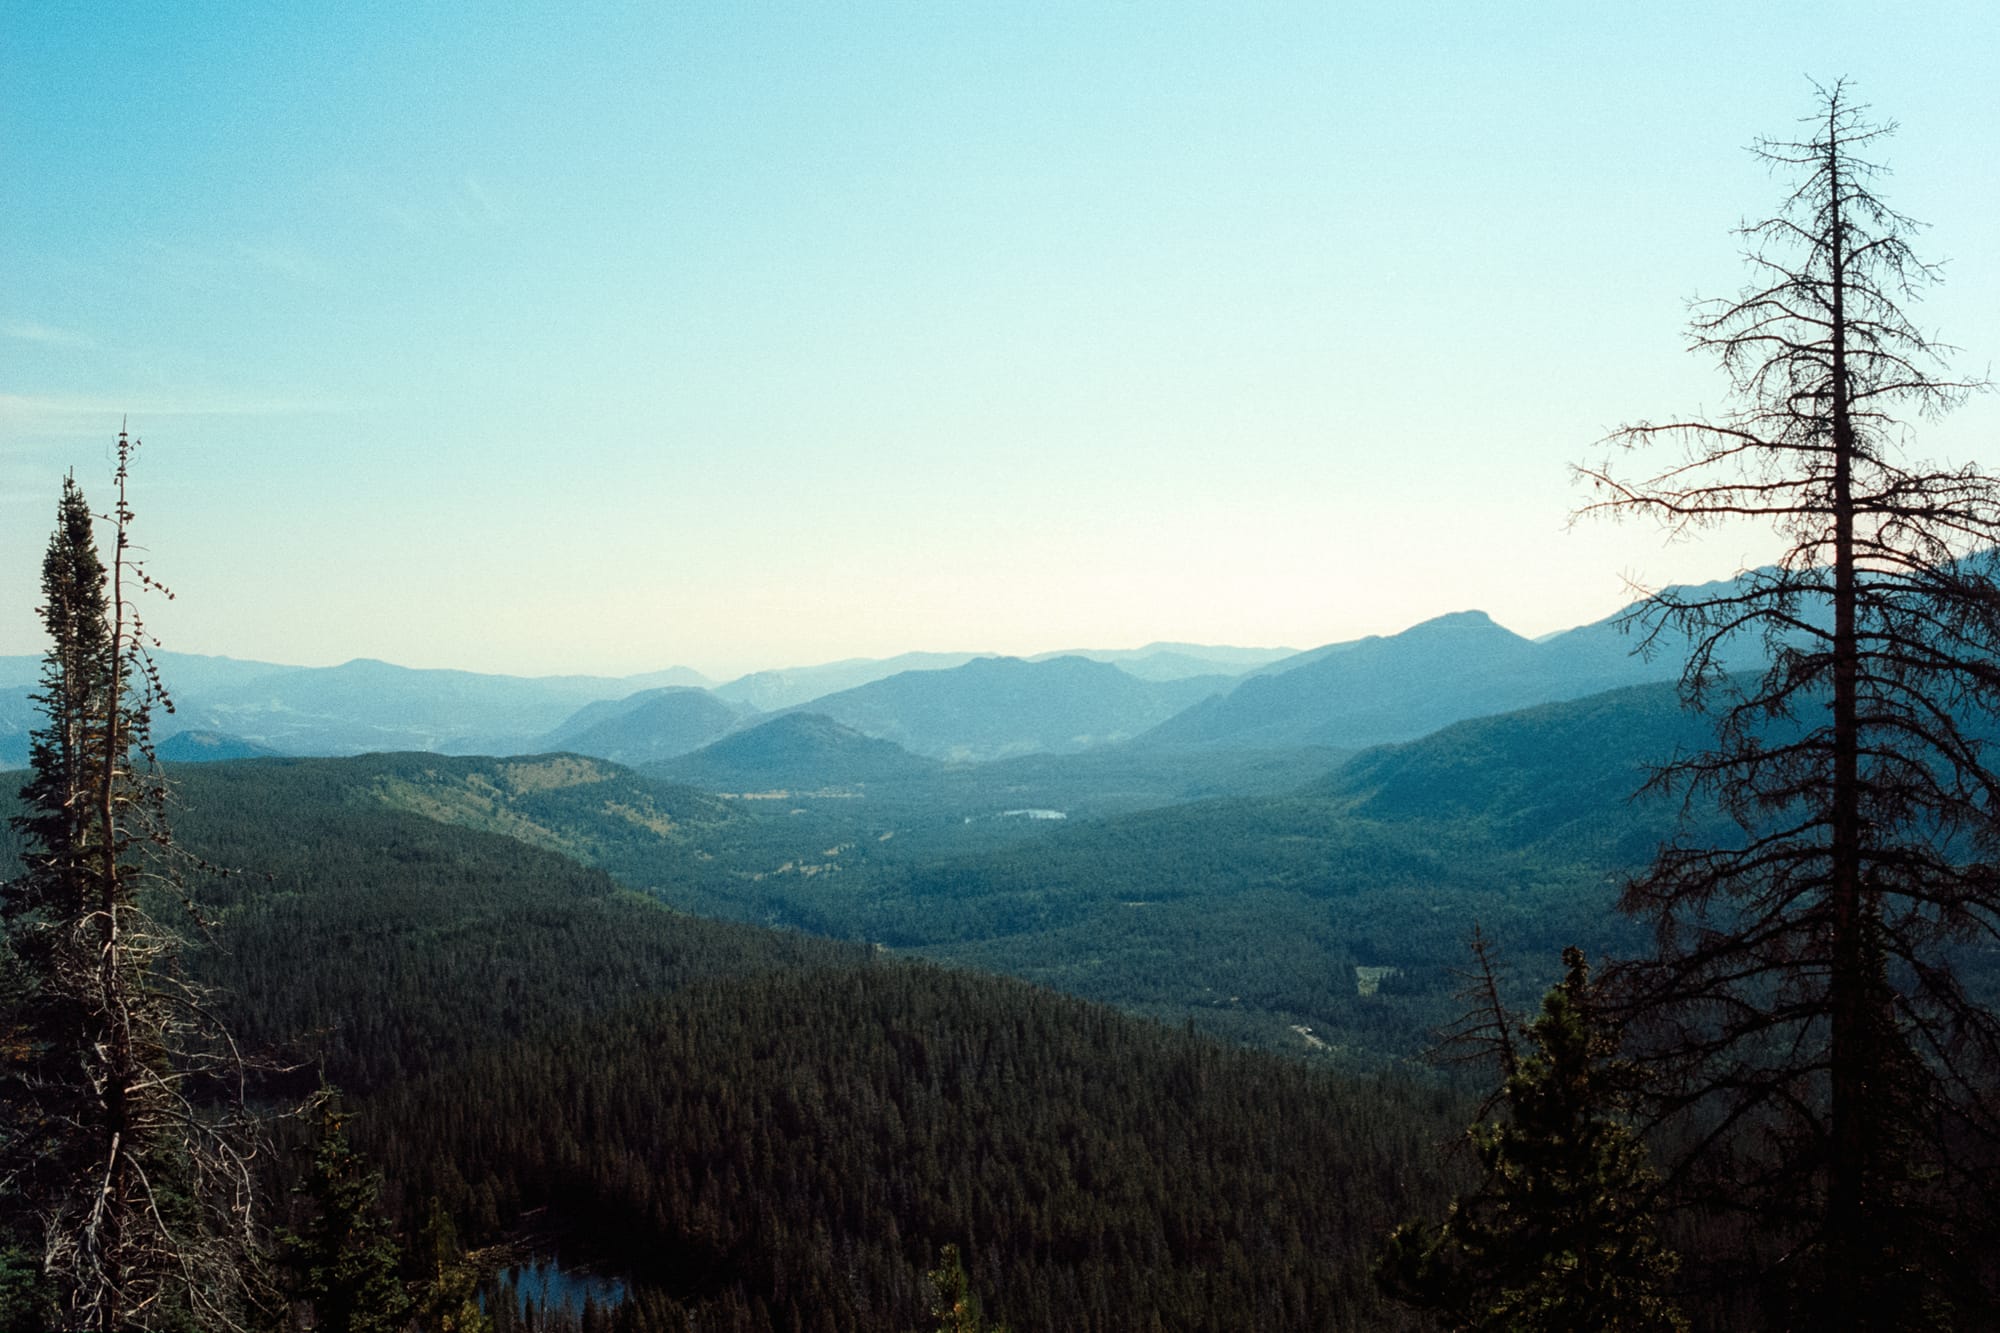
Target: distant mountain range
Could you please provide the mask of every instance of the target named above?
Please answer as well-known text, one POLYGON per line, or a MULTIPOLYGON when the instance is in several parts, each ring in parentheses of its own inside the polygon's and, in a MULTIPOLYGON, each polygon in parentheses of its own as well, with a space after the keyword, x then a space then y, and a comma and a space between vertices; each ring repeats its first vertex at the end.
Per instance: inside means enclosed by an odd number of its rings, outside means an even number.
MULTIPOLYGON (((413 750, 458 754, 543 752, 562 749, 636 765, 686 754, 764 716, 812 703, 866 730, 938 757, 977 758, 1075 748, 1131 736, 1242 673, 1291 656, 1291 649, 1159 643, 1137 649, 1045 654, 1007 668, 978 667, 968 675, 948 675, 985 659, 970 653, 920 653, 753 673, 718 686, 683 666, 621 678, 574 675, 531 678, 447 670, 411 669, 365 658, 323 668, 167 652, 156 654, 176 711, 155 716, 155 732, 163 741, 181 730, 229 740, 247 752, 323 756, 413 750), (913 678, 870 693, 864 687, 905 676, 913 678), (815 701, 845 695, 827 709, 815 701)), ((25 764, 40 657, 0 657, 0 768, 25 764)), ((212 752, 214 740, 173 750, 181 763, 212 752)))
POLYGON ((1228 693, 1198 704, 1149 733, 1147 741, 1164 744, 1253 745, 1313 743, 1356 748, 1415 737, 1462 718, 1584 694, 1645 678, 1645 664, 1619 659, 1610 671, 1576 671, 1554 641, 1538 645, 1501 627, 1480 611, 1440 616, 1393 636, 1364 639, 1287 669, 1250 677, 1228 693))
POLYGON ((1156 642, 1135 650, 1064 650, 1033 655, 1026 660, 1038 663, 1064 657, 1079 657, 1112 664, 1144 681, 1170 681, 1201 676, 1237 676, 1296 656, 1298 650, 1290 648, 1248 648, 1169 642, 1156 642))
MULTIPOLYGON (((419 670, 362 658, 324 669, 167 652, 155 656, 176 708, 155 715, 154 732, 163 742, 179 731, 212 733, 233 738, 262 752, 298 755, 339 755, 381 751, 424 750, 451 753, 508 753, 534 748, 533 742, 593 701, 621 699, 648 688, 706 685, 705 677, 680 667, 628 677, 561 676, 529 678, 445 670, 419 670)), ((39 657, 0 657, 0 767, 26 763, 28 730, 37 720, 28 698, 40 669, 39 657)))
MULTIPOLYGON (((754 672, 714 688, 717 697, 765 712, 782 711, 907 672, 950 670, 994 654, 914 652, 883 659, 849 659, 821 665, 754 672)), ((1024 660, 1037 663, 1074 656, 1116 665, 1130 675, 1148 681, 1168 681, 1203 675, 1233 676, 1293 656, 1291 648, 1255 648, 1158 642, 1130 650, 1079 649, 1038 654, 1024 660)))
MULTIPOLYGON (((1430 619, 1398 634, 1329 645, 1265 667, 1245 677, 1231 691, 1200 702, 1146 734, 1143 743, 1231 748, 1312 744, 1354 749, 1414 739, 1460 720, 1586 696, 1625 686, 1678 679, 1684 660, 1684 645, 1668 637, 1649 658, 1636 652, 1638 641, 1626 631, 1633 607, 1604 620, 1532 641, 1495 624, 1483 611, 1466 611, 1430 619)), ((1739 667, 1760 665, 1762 652, 1746 644, 1739 667)))
MULTIPOLYGON (((572 751, 629 764, 649 764, 690 752, 766 715, 750 699, 777 703, 847 679, 864 683, 831 691, 832 703, 815 708, 939 758, 982 759, 1047 750, 1066 751, 1134 735, 1229 681, 1228 675, 1186 676, 1190 667, 1267 660, 1273 650, 1163 648, 1104 653, 1157 677, 1143 681, 1124 668, 1074 655, 1033 662, 933 653, 747 677, 715 690, 699 688, 696 674, 681 668, 621 679, 581 676, 532 678, 405 668, 367 659, 321 669, 162 652, 158 660, 177 709, 155 716, 155 730, 163 739, 183 730, 240 742, 244 753, 336 755, 413 750, 460 754, 572 751)), ((0 687, 0 768, 23 765, 37 713, 30 699, 39 658, 0 658, 0 687)), ((171 751, 184 762, 202 750, 171 751)))
POLYGON ((749 706, 761 712, 774 712, 803 705, 817 698, 908 671, 943 670, 954 668, 973 660, 975 653, 912 652, 885 659, 849 659, 821 665, 752 672, 713 689, 720 699, 749 706))
MULTIPOLYGON (((1340 642, 1305 651, 1160 642, 1129 650, 1089 650, 1024 659, 953 653, 919 653, 752 673, 716 687, 685 667, 620 678, 575 675, 530 678, 445 670, 419 670, 363 659, 324 669, 163 652, 158 659, 178 709, 154 720, 162 741, 183 730, 212 737, 171 751, 184 763, 226 743, 247 753, 334 755, 413 750, 453 754, 573 752, 627 764, 656 765, 699 750, 778 713, 806 709, 863 736, 892 742, 917 757, 963 763, 1076 752, 1122 743, 1190 750, 1354 749, 1413 739, 1457 721, 1674 677, 1682 664, 1678 651, 1641 659, 1618 616, 1532 642, 1497 625, 1481 611, 1466 611, 1429 620, 1395 635, 1340 642)), ((38 658, 0 658, 0 767, 25 763, 38 658)))

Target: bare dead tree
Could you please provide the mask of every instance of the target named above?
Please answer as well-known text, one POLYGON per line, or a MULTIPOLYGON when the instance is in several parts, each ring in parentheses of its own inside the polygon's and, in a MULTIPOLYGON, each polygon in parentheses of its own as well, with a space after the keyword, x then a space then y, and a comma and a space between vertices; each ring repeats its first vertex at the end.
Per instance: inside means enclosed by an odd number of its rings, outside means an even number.
POLYGON ((1968 950, 2000 942, 2000 789, 1987 749, 2000 699, 2000 483, 1975 468, 1912 460, 1912 421, 1936 417, 1985 384, 1949 372, 1946 347, 1919 329, 1906 312, 1939 273, 1911 248, 1917 227, 1876 192, 1885 169, 1867 157, 1895 127, 1870 122, 1844 82, 1823 89, 1802 138, 1759 142, 1754 151, 1793 184, 1776 215, 1743 227, 1752 282, 1738 298, 1696 307, 1692 348, 1717 357, 1737 404, 1727 415, 1630 424, 1609 436, 1606 460, 1577 470, 1596 492, 1581 513, 1652 517, 1676 535, 1740 517, 1767 521, 1790 544, 1777 564, 1717 589, 1662 592, 1634 616, 1644 644, 1684 633, 1690 646, 1682 698, 1717 719, 1715 747, 1665 763, 1651 785, 1687 800, 1720 802, 1742 833, 1725 847, 1675 841, 1625 891, 1622 907, 1656 922, 1657 958, 1618 971, 1634 1044, 1653 1058, 1661 1109, 1693 1145, 1686 1176, 1704 1162, 1758 1218, 1803 1315, 1828 1328, 1888 1327, 1985 1299, 1972 1242, 1951 1217, 1979 1189, 1964 1144, 1991 1135, 2000 1025, 1961 979, 1968 950), (1726 654, 1758 645, 1767 668, 1753 682, 1727 673, 1726 654), (1630 476, 1627 455, 1669 456, 1630 476))
MULTIPOLYGON (((1518 1073, 1518 1056, 1514 1035, 1516 1021, 1500 995, 1502 964, 1498 947, 1475 921, 1466 944, 1471 957, 1470 967, 1453 970, 1459 984, 1453 995, 1466 1008, 1440 1032, 1426 1057, 1440 1066, 1474 1066, 1483 1074, 1489 1067, 1498 1070, 1503 1082, 1518 1073)), ((1500 1094, 1494 1091, 1481 1105, 1477 1114, 1482 1118, 1491 1111, 1500 1094)))
POLYGON ((151 745, 153 709, 169 707, 133 595, 143 589, 169 594, 146 573, 133 541, 127 478, 136 442, 120 432, 110 530, 116 544, 108 566, 97 554, 94 517, 73 479, 67 480, 44 567, 44 621, 52 637, 38 695, 47 723, 34 735, 26 813, 15 821, 27 845, 22 874, 1 887, 7 943, 22 984, 22 1040, 0 1091, 12 1130, 5 1143, 15 1197, 32 1208, 41 1234, 43 1276, 56 1293, 64 1326, 102 1330, 194 1324, 209 1328, 239 1328, 253 1283, 256 1249, 252 1227, 252 1123, 244 1108, 243 1064, 200 991, 179 968, 181 936, 153 917, 150 906, 179 904, 193 915, 166 818, 167 793, 151 745))

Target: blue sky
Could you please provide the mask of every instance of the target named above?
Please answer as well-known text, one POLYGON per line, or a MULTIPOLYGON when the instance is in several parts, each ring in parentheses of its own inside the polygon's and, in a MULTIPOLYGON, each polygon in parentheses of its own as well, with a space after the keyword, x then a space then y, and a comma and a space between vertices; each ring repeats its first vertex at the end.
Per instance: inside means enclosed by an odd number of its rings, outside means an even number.
MULTIPOLYGON (((1741 149, 1811 111, 1810 77, 1849 76, 1899 134, 1890 199, 1929 224, 1926 252, 1953 262, 1922 314, 1982 371, 2000 354, 2000 12, 1987 5, 1880 5, 926 4, 18 7, 0 29, 0 654, 39 651, 35 573, 65 468, 101 493, 121 416, 147 441, 136 478, 141 536, 180 597, 152 618, 169 648, 315 664, 368 655, 422 667, 624 673, 684 662, 712 674, 917 648, 1024 652, 1169 639, 1311 646, 1474 606, 1531 635, 1600 617, 1626 600, 1623 581, 1721 577, 1771 549, 1750 531, 1671 550, 1642 528, 1567 530, 1569 465, 1621 420, 1723 404, 1720 378, 1682 350, 1685 301, 1738 287, 1734 223, 1770 208, 1780 187, 1741 149)), ((1924 432, 1924 452, 2000 465, 2000 413, 1989 399, 1924 432)))

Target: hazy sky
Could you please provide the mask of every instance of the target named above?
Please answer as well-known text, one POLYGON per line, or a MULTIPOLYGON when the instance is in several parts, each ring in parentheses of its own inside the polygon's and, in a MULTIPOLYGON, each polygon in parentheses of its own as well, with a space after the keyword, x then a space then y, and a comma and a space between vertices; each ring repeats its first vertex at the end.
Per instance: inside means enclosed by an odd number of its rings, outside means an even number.
MULTIPOLYGON (((1995 5, 982 3, 13 5, 0 25, 0 653, 39 652, 36 574, 65 468, 102 502, 121 416, 147 441, 135 478, 141 537, 180 598, 151 617, 170 649, 322 665, 366 655, 417 666, 621 674, 684 662, 711 674, 919 648, 1022 652, 1174 639, 1308 647, 1474 606, 1529 635, 1599 618, 1626 600, 1621 579, 1719 578, 1768 553, 1752 533, 1670 550, 1642 528, 1567 531, 1568 467, 1621 420, 1723 404, 1720 378, 1682 350, 1686 299, 1739 287, 1733 224, 1771 208, 1780 188, 1742 149, 1813 109, 1809 79, 1847 75, 1900 133, 1890 200, 1931 225, 1925 252, 1954 262, 1921 314, 1981 371, 2000 358, 2000 12, 1995 5)), ((1925 434, 1925 452, 2000 466, 2000 405, 1988 399, 1925 434)))

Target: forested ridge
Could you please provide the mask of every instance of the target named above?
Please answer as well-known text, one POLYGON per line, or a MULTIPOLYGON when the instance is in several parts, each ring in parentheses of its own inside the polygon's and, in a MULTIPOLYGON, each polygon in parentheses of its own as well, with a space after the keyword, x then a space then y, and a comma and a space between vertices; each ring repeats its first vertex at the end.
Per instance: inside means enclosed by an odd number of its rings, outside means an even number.
POLYGON ((412 1235, 431 1197, 442 1198, 474 1245, 501 1237, 525 1209, 546 1208, 575 1243, 633 1279, 622 1319, 647 1327, 914 1328, 926 1312, 922 1275, 946 1242, 959 1245, 992 1314, 1021 1328, 1240 1328, 1247 1309, 1271 1327, 1396 1326, 1366 1277, 1369 1253, 1389 1223, 1443 1196, 1437 1151, 1464 1113, 1447 1091, 1398 1078, 1342 1078, 1010 981, 894 959, 869 946, 683 916, 555 853, 383 804, 381 760, 255 761, 177 771, 175 816, 183 844, 217 865, 247 868, 200 887, 220 923, 215 946, 196 955, 246 1047, 307 1064, 290 1078, 327 1077, 348 1093, 355 1142, 387 1172, 386 1204, 412 1235))
MULTIPOLYGON (((343 810, 396 810, 553 849, 606 871, 620 883, 688 913, 784 927, 1005 972, 1163 1020, 1290 1053, 1376 1062, 1413 1057, 1456 1011, 1450 992, 1474 921, 1526 959, 1550 959, 1568 942, 1601 951, 1637 940, 1632 927, 1607 914, 1621 849, 1648 846, 1671 819, 1623 798, 1642 771, 1620 751, 1594 765, 1542 747, 1543 734, 1565 735, 1560 713, 1524 727, 1506 718, 1462 724, 1425 741, 1368 754, 1368 783, 1341 785, 1340 770, 1288 795, 1221 797, 1091 819, 1040 821, 996 816, 1011 801, 1034 798, 1012 773, 984 788, 961 776, 929 792, 765 793, 731 800, 577 755, 498 759, 406 754, 339 760, 272 760, 179 770, 193 805, 202 783, 329 782, 324 799, 343 810), (1376 791, 1415 781, 1426 790, 1484 791, 1513 770, 1542 764, 1614 794, 1574 807, 1587 831, 1556 829, 1538 840, 1513 837, 1505 809, 1463 813, 1399 809, 1376 791), (1357 984, 1357 968, 1386 969, 1370 994, 1357 984), (1297 1028, 1311 1028, 1327 1046, 1305 1042, 1297 1028)), ((1629 702, 1576 704, 1591 725, 1619 726, 1629 702)), ((1053 770, 1074 761, 1085 775, 1103 771, 1102 759, 1044 760, 1039 783, 1080 783, 1053 770)), ((1516 996, 1525 1003, 1545 977, 1530 971, 1516 996)), ((1124 755, 1114 771, 1131 774, 1144 760, 1124 755)))
POLYGON ((482 1226, 529 1202, 581 1217, 620 1268, 713 1315, 716 1327, 902 1328, 921 1310, 920 1262, 948 1240, 963 1247, 994 1312, 1025 1328, 1238 1327, 1309 1328, 1386 1320, 1365 1274, 1382 1223, 1440 1191, 1432 1140, 1448 1135, 1450 1098, 1403 1083, 1345 1082, 1001 981, 881 962, 705 983, 519 1047, 489 1051, 457 1071, 399 1087, 380 1101, 384 1122, 413 1128, 381 1147, 392 1175, 441 1194, 482 1226), (466 1086, 494 1089, 477 1109, 464 1104, 466 1086))
MULTIPOLYGON (((1034 786, 1011 775, 984 791, 965 777, 935 785, 926 801, 915 792, 727 801, 724 820, 689 819, 665 837, 610 811, 650 797, 665 807, 699 809, 700 794, 603 765, 604 783, 508 798, 508 806, 562 833, 565 848, 690 912, 784 925, 1008 973, 1165 1020, 1294 1054, 1326 1054, 1295 1031, 1304 1025, 1350 1056, 1373 1060, 1414 1057, 1455 1013, 1452 979, 1475 921, 1525 959, 1552 960, 1568 942, 1599 952, 1637 946, 1638 931, 1607 912, 1619 871, 1635 866, 1672 825, 1673 810, 1628 801, 1672 700, 1663 689, 1633 691, 1455 726, 1423 741, 1371 751, 1328 772, 1327 762, 1295 774, 1290 791, 1186 800, 1170 806, 1048 822, 991 814, 1078 780, 1057 775, 1064 759, 1042 760, 1034 786), (1527 837, 1512 804, 1556 774, 1550 789, 1569 817, 1527 837), (1576 739, 1593 727, 1631 729, 1630 742, 1593 754, 1576 739), (1480 809, 1440 810, 1395 794, 1404 789, 1486 802, 1480 809), (1363 995, 1356 968, 1382 969, 1380 988, 1363 995)), ((413 806, 459 820, 460 790, 493 786, 479 775, 496 761, 427 761, 422 785, 441 790, 413 806)), ((1546 975, 1526 975, 1516 998, 1525 1004, 1546 975)), ((1159 754, 1158 771, 1176 773, 1183 756, 1159 754)), ((1144 756, 1128 754, 1118 771, 1140 770, 1144 756)), ((1103 767, 1087 756, 1075 761, 1086 775, 1103 767)), ((416 766, 422 756, 371 761, 416 766)))

